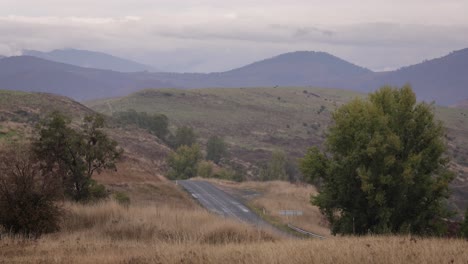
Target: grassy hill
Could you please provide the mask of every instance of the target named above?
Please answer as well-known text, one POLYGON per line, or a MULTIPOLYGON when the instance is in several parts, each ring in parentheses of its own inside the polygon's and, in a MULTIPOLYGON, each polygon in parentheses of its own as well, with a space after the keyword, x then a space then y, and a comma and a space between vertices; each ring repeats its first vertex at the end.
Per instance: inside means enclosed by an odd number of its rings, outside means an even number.
MULTIPOLYGON (((182 204, 190 202, 184 193, 175 188, 164 176, 165 170, 165 160, 167 155, 171 150, 157 138, 143 130, 132 128, 123 129, 116 127, 107 127, 106 131, 124 150, 123 158, 117 165, 118 171, 106 171, 94 177, 112 190, 117 190, 127 192, 133 198, 147 202, 156 202, 166 199, 178 201, 182 204)), ((42 93, 32 93, 0 90, 0 149, 4 144, 28 141, 32 135, 35 124, 42 118, 53 111, 59 111, 71 117, 76 126, 84 116, 95 112, 85 106, 66 97, 42 93)))
MULTIPOLYGON (((292 158, 300 158, 310 146, 321 145, 324 139, 326 129, 330 123, 331 113, 339 106, 355 97, 364 97, 364 94, 343 90, 312 88, 289 88, 216 88, 188 90, 166 89, 144 90, 125 97, 94 101, 86 103, 92 109, 107 114, 118 111, 132 109, 154 113, 161 113, 167 115, 174 126, 189 125, 194 127, 203 141, 211 135, 217 135, 224 136, 231 148, 231 159, 244 166, 247 174, 252 178, 256 176, 258 165, 267 160, 273 150, 282 150, 288 153, 292 158)), ((453 165, 458 177, 454 182, 454 199, 460 208, 466 208, 468 201, 468 109, 458 109, 435 106, 438 119, 443 121, 447 129, 447 140, 450 147, 450 154, 454 161, 453 165)))

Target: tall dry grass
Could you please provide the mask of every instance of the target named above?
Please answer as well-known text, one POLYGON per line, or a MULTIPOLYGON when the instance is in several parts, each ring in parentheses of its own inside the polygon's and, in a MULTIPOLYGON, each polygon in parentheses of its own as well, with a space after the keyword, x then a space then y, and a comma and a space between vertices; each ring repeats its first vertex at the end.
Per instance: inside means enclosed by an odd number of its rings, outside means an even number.
POLYGON ((310 202, 311 195, 316 195, 317 191, 314 186, 307 184, 293 184, 283 181, 276 181, 260 182, 250 181, 238 183, 237 182, 209 179, 220 187, 226 187, 232 190, 237 190, 237 195, 241 195, 246 191, 251 192, 255 192, 259 195, 245 197, 249 203, 263 213, 265 213, 268 220, 281 224, 292 224, 303 229, 325 236, 330 235, 330 230, 327 221, 316 206, 313 206, 310 202), (282 210, 290 210, 301 211, 303 215, 293 216, 285 216, 278 213, 282 210))
POLYGON ((5 236, 0 239, 0 263, 195 263, 313 263, 468 263, 468 242, 461 240, 435 239, 423 239, 407 237, 366 237, 358 238, 336 237, 323 240, 293 240, 276 237, 263 230, 257 230, 249 226, 213 215, 199 209, 183 209, 169 206, 155 207, 122 207, 113 201, 89 206, 74 204, 66 204, 68 217, 62 224, 62 232, 44 236, 36 240, 30 240, 17 237, 5 236))
POLYGON ((71 203, 66 205, 67 214, 62 225, 62 233, 80 235, 96 239, 109 239, 113 241, 130 241, 181 243, 217 244, 230 243, 246 243, 262 241, 275 241, 279 238, 265 230, 258 230, 250 226, 227 219, 220 218, 198 208, 182 209, 171 206, 162 206, 158 207, 148 206, 124 207, 113 201, 109 201, 89 206, 71 203))

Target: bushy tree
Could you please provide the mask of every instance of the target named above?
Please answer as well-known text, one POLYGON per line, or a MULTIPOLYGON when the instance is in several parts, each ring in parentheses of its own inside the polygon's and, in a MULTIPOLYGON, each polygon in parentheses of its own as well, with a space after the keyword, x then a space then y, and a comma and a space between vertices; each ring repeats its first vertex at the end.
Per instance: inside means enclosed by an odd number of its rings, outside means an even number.
POLYGON ((448 183, 454 178, 448 167, 448 160, 444 154, 446 150, 443 125, 435 120, 433 107, 425 103, 417 103, 415 94, 408 85, 401 89, 384 87, 372 94, 366 99, 356 99, 341 107, 332 114, 334 123, 329 129, 326 141, 327 155, 315 149, 310 150, 301 165, 304 175, 312 181, 319 178, 323 181, 320 194, 313 198, 313 203, 319 207, 331 224, 333 233, 348 234, 352 233, 361 234, 367 233, 408 232, 420 234, 433 234, 438 232, 436 223, 447 214, 443 203, 449 195, 448 183))
POLYGON ((217 136, 213 136, 208 139, 207 144, 207 152, 206 159, 212 161, 216 164, 220 164, 219 163, 221 160, 226 154, 227 148, 225 143, 223 139, 217 136))
POLYGON ((162 140, 166 140, 169 133, 169 121, 168 117, 162 114, 149 114, 145 112, 137 112, 132 109, 127 111, 119 112, 114 113, 113 116, 118 123, 125 125, 135 125, 139 127, 147 130, 151 133, 155 135, 162 140))
POLYGON ((61 182, 57 170, 47 170, 26 146, 15 146, 0 151, 0 224, 6 231, 23 235, 36 237, 42 234, 58 230, 62 212, 58 200, 61 199, 61 182))
POLYGON ((170 154, 167 161, 168 161, 169 170, 168 173, 169 178, 174 179, 186 179, 191 178, 197 176, 197 166, 202 157, 199 145, 195 144, 190 146, 184 145, 180 146, 175 152, 170 154))
POLYGON ((62 181, 64 188, 65 194, 76 201, 85 201, 91 198, 90 188, 95 186, 92 177, 94 173, 99 173, 105 169, 115 169, 115 163, 122 154, 122 150, 117 147, 117 143, 109 138, 102 129, 104 126, 104 120, 102 116, 98 115, 91 115, 84 118, 80 128, 76 129, 72 128, 70 119, 57 112, 55 112, 37 126, 37 136, 33 143, 33 150, 37 156, 42 158, 50 171, 57 166, 63 176, 62 181))
POLYGON ((204 178, 211 178, 213 175, 213 166, 211 162, 205 161, 201 161, 198 163, 197 170, 197 175, 204 178))
POLYGON ((288 180, 289 178, 286 172, 287 159, 285 154, 281 151, 274 151, 272 154, 270 159, 266 165, 261 171, 260 173, 260 177, 263 181, 278 180, 288 180))
POLYGON ((174 149, 177 149, 182 146, 191 146, 196 143, 197 139, 197 137, 192 127, 186 126, 182 126, 177 129, 174 136, 171 140, 171 144, 174 149))

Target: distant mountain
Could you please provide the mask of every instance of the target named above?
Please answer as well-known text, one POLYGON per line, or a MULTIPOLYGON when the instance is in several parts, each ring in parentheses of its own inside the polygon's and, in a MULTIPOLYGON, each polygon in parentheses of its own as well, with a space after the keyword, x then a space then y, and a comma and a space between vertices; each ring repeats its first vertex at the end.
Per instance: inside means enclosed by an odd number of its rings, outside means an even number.
POLYGON ((23 55, 36 57, 57 62, 65 63, 81 67, 101 69, 125 72, 157 71, 154 68, 129 60, 98 52, 84 50, 70 49, 64 49, 60 50, 55 50, 48 52, 43 52, 31 50, 27 50, 23 51, 23 55))
POLYGON ((466 99, 458 102, 454 105, 452 106, 456 108, 461 108, 468 109, 468 99, 466 99))
POLYGON ((327 87, 350 87, 350 82, 366 78, 373 73, 369 70, 355 65, 324 52, 314 52, 300 51, 280 55, 275 57, 257 62, 251 64, 240 68, 225 72, 204 74, 194 74, 186 73, 182 74, 168 73, 155 73, 154 75, 161 80, 167 81, 182 86, 190 88, 213 87, 250 87, 273 86, 304 86, 327 87))
POLYGON ((145 88, 162 87, 175 87, 174 85, 158 81, 148 74, 143 73, 137 74, 118 72, 114 71, 85 68, 67 64, 50 61, 31 56, 17 56, 13 57, 8 57, 0 60, 0 89, 43 92, 52 93, 67 96, 79 100, 85 100, 126 95, 130 92, 145 88))
POLYGON ((410 83, 420 99, 428 101, 435 101, 439 104, 444 105, 450 105, 460 100, 460 98, 468 98, 468 48, 462 50, 453 52, 446 56, 421 63, 390 72, 376 73, 371 80, 362 83, 362 87, 372 90, 386 84, 388 85, 401 86, 406 83, 410 83))
POLYGON ((319 52, 307 52, 303 51, 284 54, 247 65, 240 68, 224 72, 203 74, 199 73, 154 73, 146 72, 124 73, 113 71, 85 68, 24 56, 7 58, 0 60, 0 88, 11 89, 20 89, 30 91, 47 91, 70 96, 77 100, 94 99, 119 95, 124 95, 145 88, 177 87, 182 88, 229 87, 264 87, 287 86, 336 88, 367 92, 375 90, 384 85, 401 86, 407 83, 411 84, 420 100, 433 101, 441 105, 452 105, 464 98, 468 98, 468 49, 453 52, 447 56, 389 72, 374 72, 343 60, 327 53, 319 52))

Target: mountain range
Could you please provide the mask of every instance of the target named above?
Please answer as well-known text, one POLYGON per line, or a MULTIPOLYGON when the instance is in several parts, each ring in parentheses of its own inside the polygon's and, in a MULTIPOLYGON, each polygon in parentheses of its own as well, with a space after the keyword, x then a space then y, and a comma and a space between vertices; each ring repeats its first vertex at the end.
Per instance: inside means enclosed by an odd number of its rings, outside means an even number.
POLYGON ((124 72, 157 71, 153 67, 129 60, 99 52, 74 49, 63 49, 59 50, 55 50, 48 52, 44 52, 32 50, 24 50, 21 54, 28 56, 33 56, 52 61, 70 64, 82 67, 91 68, 110 70, 124 72))
POLYGON ((419 100, 433 101, 441 105, 452 105, 461 100, 468 98, 468 48, 450 54, 441 58, 425 61, 421 63, 393 71, 383 72, 375 72, 356 65, 324 52, 315 52, 301 51, 283 54, 275 57, 256 62, 240 68, 224 72, 210 73, 178 73, 122 72, 108 70, 88 68, 51 61, 31 56, 8 57, 0 60, 0 88, 5 89, 50 92, 68 96, 78 100, 86 100, 125 95, 144 88, 171 88, 236 87, 264 87, 287 86, 315 87, 348 89, 363 92, 373 91, 383 85, 401 86, 406 83, 410 83, 418 96, 419 100))

